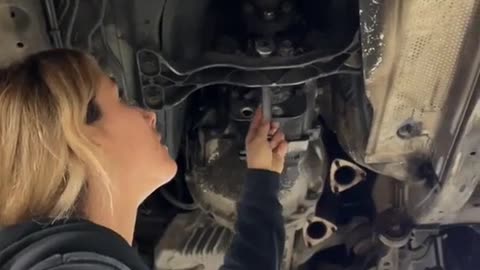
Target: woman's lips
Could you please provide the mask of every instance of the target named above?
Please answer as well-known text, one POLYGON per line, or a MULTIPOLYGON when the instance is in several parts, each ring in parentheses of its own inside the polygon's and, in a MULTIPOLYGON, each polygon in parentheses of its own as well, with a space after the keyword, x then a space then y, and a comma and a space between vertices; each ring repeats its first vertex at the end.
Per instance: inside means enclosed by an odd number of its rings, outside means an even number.
POLYGON ((158 141, 162 144, 162 137, 160 133, 156 132, 155 133, 156 137, 158 141))

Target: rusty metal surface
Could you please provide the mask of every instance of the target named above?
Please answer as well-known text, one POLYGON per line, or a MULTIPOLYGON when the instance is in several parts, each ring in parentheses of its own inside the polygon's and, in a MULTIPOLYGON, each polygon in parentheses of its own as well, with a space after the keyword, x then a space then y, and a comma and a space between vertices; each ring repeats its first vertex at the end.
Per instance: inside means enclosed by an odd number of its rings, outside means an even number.
MULTIPOLYGON (((466 120, 464 122, 458 135, 458 139, 452 150, 447 153, 451 153, 445 161, 445 168, 441 173, 443 180, 432 187, 427 187, 420 189, 413 186, 408 191, 407 196, 408 208, 418 223, 450 223, 473 222, 480 222, 480 217, 479 212, 475 205, 468 204, 478 185, 480 179, 478 170, 480 163, 479 155, 477 154, 480 143, 480 102, 480 87, 477 87, 476 92, 471 101, 468 107, 466 120)), ((439 155, 446 156, 446 153, 439 151, 439 155)))
POLYGON ((478 146, 480 142, 480 122, 478 101, 479 97, 478 78, 480 71, 480 1, 453 1, 447 0, 439 1, 417 0, 399 1, 362 0, 360 7, 365 88, 373 110, 372 124, 362 161, 378 172, 403 180, 414 180, 406 182, 404 198, 407 210, 418 223, 453 223, 463 221, 476 222, 480 221, 479 215, 467 202, 478 185, 478 146), (425 183, 415 181, 419 167, 426 162, 430 163, 437 177, 425 183), (405 124, 411 125, 405 133, 405 124))
POLYGON ((46 30, 45 19, 43 14, 41 1, 21 0, 0 0, 0 62, 0 67, 3 67, 32 53, 50 48, 50 42, 46 30))
MULTIPOLYGON (((232 228, 236 219, 236 204, 239 199, 243 189, 243 182, 245 175, 245 162, 238 159, 238 150, 226 141, 219 143, 213 140, 208 143, 206 148, 214 149, 215 155, 208 155, 213 157, 204 168, 200 168, 194 171, 194 174, 187 179, 187 183, 192 196, 198 203, 202 210, 215 216, 216 221, 224 226, 232 228)), ((288 156, 295 156, 297 152, 302 154, 299 160, 287 165, 281 177, 279 200, 283 207, 283 213, 287 227, 293 227, 299 229, 306 221, 307 217, 314 212, 316 200, 320 197, 324 187, 328 165, 323 144, 319 138, 306 143, 307 149, 298 149, 294 142, 290 142, 288 156)))
MULTIPOLYGON (((455 76, 452 82, 452 89, 456 89, 450 93, 442 117, 442 124, 439 128, 436 139, 433 143, 432 158, 435 171, 438 176, 438 182, 426 186, 422 189, 410 187, 407 193, 408 208, 419 223, 443 223, 462 222, 466 221, 466 217, 461 215, 469 208, 468 202, 473 198, 474 191, 478 188, 479 178, 479 173, 478 169, 480 164, 479 154, 480 136, 480 46, 480 4, 477 0, 475 16, 471 17, 471 23, 458 60, 455 76)), ((469 217, 468 222, 480 222, 480 215, 476 214, 469 217)))
POLYGON ((480 1, 463 0, 459 1, 450 0, 438 1, 421 0, 395 1, 366 0, 361 2, 360 8, 365 85, 367 94, 374 111, 374 116, 364 159, 368 164, 406 164, 396 167, 404 172, 386 172, 394 177, 407 179, 412 176, 406 163, 412 159, 431 155, 434 142, 444 121, 449 95, 454 92, 459 96, 471 90, 452 88, 452 83, 457 75, 458 61, 467 31, 472 25, 472 18, 478 15, 480 1), (407 138, 398 134, 404 125, 413 123, 412 136, 407 138))

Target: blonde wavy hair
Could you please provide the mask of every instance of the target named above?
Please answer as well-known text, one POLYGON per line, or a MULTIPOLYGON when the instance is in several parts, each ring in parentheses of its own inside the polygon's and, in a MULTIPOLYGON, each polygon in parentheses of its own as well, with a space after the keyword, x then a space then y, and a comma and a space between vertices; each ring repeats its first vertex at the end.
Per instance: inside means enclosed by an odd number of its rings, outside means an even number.
POLYGON ((35 54, 0 71, 0 227, 38 218, 48 218, 57 219, 66 218, 81 212, 82 195, 86 187, 86 179, 92 173, 104 173, 101 163, 97 157, 97 148, 86 136, 84 132, 87 121, 87 114, 91 114, 97 87, 103 74, 96 62, 91 56, 78 51, 62 49, 56 49, 35 54))

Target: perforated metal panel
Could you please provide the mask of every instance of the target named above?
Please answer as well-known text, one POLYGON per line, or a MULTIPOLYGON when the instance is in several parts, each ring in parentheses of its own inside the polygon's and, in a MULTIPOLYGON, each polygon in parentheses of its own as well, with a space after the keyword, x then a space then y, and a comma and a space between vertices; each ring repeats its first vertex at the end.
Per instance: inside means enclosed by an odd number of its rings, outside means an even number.
POLYGON ((41 1, 17 0, 0 0, 0 67, 6 66, 32 53, 50 48, 51 47, 46 29, 45 19, 43 13, 41 1))
POLYGON ((398 0, 396 1, 383 1, 383 5, 392 5, 388 8, 394 12, 385 15, 384 33, 381 32, 383 53, 378 55, 378 64, 366 74, 366 89, 374 110, 374 118, 366 153, 366 161, 370 163, 377 163, 402 161, 410 154, 426 154, 431 151, 430 146, 442 121, 442 115, 449 95, 455 95, 457 90, 451 88, 464 38, 472 17, 478 15, 478 6, 480 1, 470 0, 398 0), (397 130, 407 122, 419 123, 421 127, 421 132, 412 138, 407 139, 397 136, 397 130))

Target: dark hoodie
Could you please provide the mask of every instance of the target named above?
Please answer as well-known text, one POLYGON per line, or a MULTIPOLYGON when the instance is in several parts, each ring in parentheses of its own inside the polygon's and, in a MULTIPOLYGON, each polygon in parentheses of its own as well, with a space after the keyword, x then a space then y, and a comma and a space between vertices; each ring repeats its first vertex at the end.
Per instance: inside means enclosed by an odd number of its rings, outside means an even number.
MULTIPOLYGON (((84 220, 68 220, 53 224, 38 222, 32 222, 5 228, 0 231, 0 269, 17 270, 33 269, 38 270, 85 270, 89 269, 108 270, 118 269, 125 270, 144 270, 148 269, 137 254, 122 237, 109 229, 94 224, 84 220)), ((238 206, 238 219, 236 225, 236 234, 227 253, 221 270, 280 270, 280 264, 283 253, 285 237, 282 215, 282 209, 277 197, 279 188, 279 175, 268 171, 258 170, 250 170, 247 174, 243 194, 238 206)))

